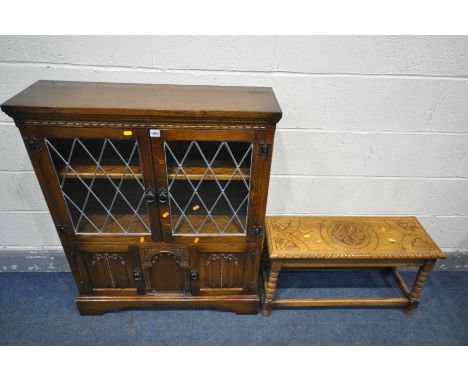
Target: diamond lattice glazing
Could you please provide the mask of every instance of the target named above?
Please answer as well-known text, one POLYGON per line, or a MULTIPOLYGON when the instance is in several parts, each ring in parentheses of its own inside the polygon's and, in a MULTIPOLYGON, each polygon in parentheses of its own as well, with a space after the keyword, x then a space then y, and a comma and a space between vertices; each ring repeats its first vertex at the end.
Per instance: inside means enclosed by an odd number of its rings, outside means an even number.
POLYGON ((144 197, 144 187, 139 159, 138 142, 127 140, 95 139, 75 138, 59 138, 55 139, 44 139, 55 167, 61 189, 71 216, 75 233, 86 234, 138 234, 150 232, 149 224, 144 197))
POLYGON ((249 142, 227 142, 176 141, 164 143, 165 148, 172 231, 173 235, 246 235, 247 214, 250 191, 250 177, 253 143, 249 142))

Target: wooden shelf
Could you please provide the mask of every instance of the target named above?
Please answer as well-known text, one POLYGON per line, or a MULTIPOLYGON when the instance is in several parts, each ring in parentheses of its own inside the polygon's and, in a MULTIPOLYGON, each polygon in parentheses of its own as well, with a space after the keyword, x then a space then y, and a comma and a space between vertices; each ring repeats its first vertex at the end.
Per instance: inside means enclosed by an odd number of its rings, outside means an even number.
MULTIPOLYGON (((104 233, 111 234, 124 234, 121 229, 113 219, 110 216, 107 221, 104 233)), ((130 232, 133 234, 148 234, 145 227, 137 217, 135 217, 130 228, 134 232, 130 232)), ((131 220, 133 216, 132 214, 112 214, 122 226, 126 229, 131 220)), ((106 218, 106 214, 92 214, 88 215, 89 219, 99 228, 103 225, 106 218)), ((96 233, 95 229, 84 217, 80 226, 80 233, 96 233)), ((150 223, 146 214, 142 214, 141 217, 148 227, 150 227, 150 223)))
MULTIPOLYGON (((203 177, 203 175, 207 169, 206 166, 198 166, 194 163, 185 163, 183 167, 184 170, 190 180, 199 180, 203 178, 204 180, 213 180, 216 178, 209 172, 203 177)), ((229 180, 235 169, 232 164, 226 163, 227 164, 221 163, 217 166, 211 167, 211 170, 218 180, 229 180)), ((168 178, 171 180, 175 178, 178 180, 186 180, 185 174, 181 171, 177 172, 178 167, 168 167, 168 178)), ((250 168, 246 167, 242 167, 240 170, 245 180, 250 179, 250 168)), ((236 172, 232 178, 232 180, 241 180, 242 178, 238 171, 236 172)))
MULTIPOLYGON (((69 169, 67 171, 67 178, 77 178, 79 176, 84 179, 96 178, 97 179, 107 179, 108 177, 112 179, 119 179, 123 176, 124 179, 134 179, 133 174, 123 166, 115 165, 101 165, 102 169, 98 167, 97 171, 95 165, 73 165, 74 172, 69 169)), ((207 167, 184 166, 184 170, 190 180, 202 180, 214 180, 215 178, 210 172, 203 177, 207 167)), ((234 171, 234 167, 212 167, 212 171, 218 180, 223 181, 229 180, 234 171)), ((176 176, 177 167, 170 167, 168 170, 168 178, 171 180, 175 178, 178 180, 186 180, 186 176, 180 170, 176 176)), ((142 172, 140 166, 129 166, 138 179, 142 179, 142 172)), ((241 171, 246 181, 250 179, 250 168, 240 168, 241 171)), ((242 176, 237 171, 232 180, 242 180, 242 176)), ((65 166, 57 173, 63 178, 65 171, 65 166)))
MULTIPOLYGON (((96 169, 96 165, 73 165, 74 172, 68 168, 67 173, 67 178, 77 178, 77 174, 84 179, 88 178, 107 179, 108 177, 112 179, 120 179, 123 175, 124 179, 135 179, 131 171, 123 166, 115 165, 101 165, 101 168, 96 169)), ((140 166, 129 166, 137 178, 142 179, 142 172, 140 166)), ((60 176, 64 176, 65 170, 64 166, 59 173, 60 176)))
MULTIPOLYGON (((204 226, 200 234, 211 234, 215 236, 223 236, 219 232, 217 228, 210 219, 204 226)), ((226 230, 224 234, 243 234, 242 228, 238 223, 237 219, 233 219, 226 230)), ((196 230, 199 227, 205 219, 206 215, 200 215, 188 214, 188 218, 196 230)), ((179 226, 176 234, 192 234, 195 236, 192 229, 184 218, 179 226)), ((213 217, 217 224, 222 228, 228 223, 232 216, 233 215, 214 215, 213 217)), ((176 224, 181 215, 173 215, 172 223, 176 224)), ((239 215, 240 222, 245 222, 246 218, 245 215, 239 215)))
MULTIPOLYGON (((200 234, 205 235, 210 234, 216 236, 222 236, 214 224, 208 220, 200 234)), ((124 234, 112 218, 109 218, 104 233, 112 234, 124 234)), ((243 234, 242 229, 237 220, 233 220, 229 225, 224 234, 243 234)), ((184 219, 179 226, 176 234, 191 235, 196 236, 187 222, 184 219)), ((87 220, 83 218, 80 228, 80 233, 87 233, 89 234, 96 233, 94 228, 87 220)), ((139 219, 135 218, 132 223, 133 233, 147 234, 146 230, 139 219)), ((114 214, 115 217, 124 228, 127 228, 133 215, 114 214)), ((188 217, 194 227, 198 228, 207 215, 193 215, 189 214, 188 217)), ((231 218, 232 215, 214 215, 214 219, 219 226, 223 228, 231 218)), ((105 219, 105 215, 97 214, 93 214, 88 217, 97 227, 101 227, 105 219)), ((173 225, 178 221, 180 215, 173 215, 173 225)), ((146 215, 141 215, 147 225, 151 226, 146 215)), ((244 215, 240 215, 239 218, 243 223, 246 220, 244 215)))

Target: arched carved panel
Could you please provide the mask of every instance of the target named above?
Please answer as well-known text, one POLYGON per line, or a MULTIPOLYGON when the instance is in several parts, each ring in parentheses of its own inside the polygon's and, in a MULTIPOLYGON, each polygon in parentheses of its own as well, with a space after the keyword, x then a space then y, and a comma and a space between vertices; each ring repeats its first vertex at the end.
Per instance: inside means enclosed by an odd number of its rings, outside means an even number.
POLYGON ((140 256, 145 284, 146 293, 182 293, 190 291, 189 274, 188 252, 187 248, 169 247, 148 247, 140 248, 140 256))
POLYGON ((152 257, 159 254, 166 253, 171 254, 176 262, 182 267, 189 267, 188 250, 186 247, 164 246, 156 246, 152 247, 140 247, 140 255, 142 264, 143 264, 151 260, 152 257))

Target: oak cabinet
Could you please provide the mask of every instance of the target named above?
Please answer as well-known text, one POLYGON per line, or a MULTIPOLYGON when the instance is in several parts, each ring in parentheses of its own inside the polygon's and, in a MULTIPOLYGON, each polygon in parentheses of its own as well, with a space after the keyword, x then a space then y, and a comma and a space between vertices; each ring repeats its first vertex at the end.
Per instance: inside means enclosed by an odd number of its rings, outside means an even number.
POLYGON ((184 306, 214 307, 244 313, 256 313, 258 309, 258 274, 275 126, 281 117, 281 111, 272 90, 268 88, 123 84, 47 81, 39 81, 3 104, 1 109, 13 118, 22 135, 79 290, 77 301, 80 313, 91 314, 131 307, 184 306))

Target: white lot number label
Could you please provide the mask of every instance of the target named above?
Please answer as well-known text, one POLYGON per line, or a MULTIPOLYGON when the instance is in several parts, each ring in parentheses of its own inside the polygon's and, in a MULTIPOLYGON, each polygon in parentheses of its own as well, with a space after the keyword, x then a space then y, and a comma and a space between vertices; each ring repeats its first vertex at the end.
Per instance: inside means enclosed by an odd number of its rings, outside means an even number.
POLYGON ((150 129, 150 137, 160 137, 160 130, 158 129, 150 129))

